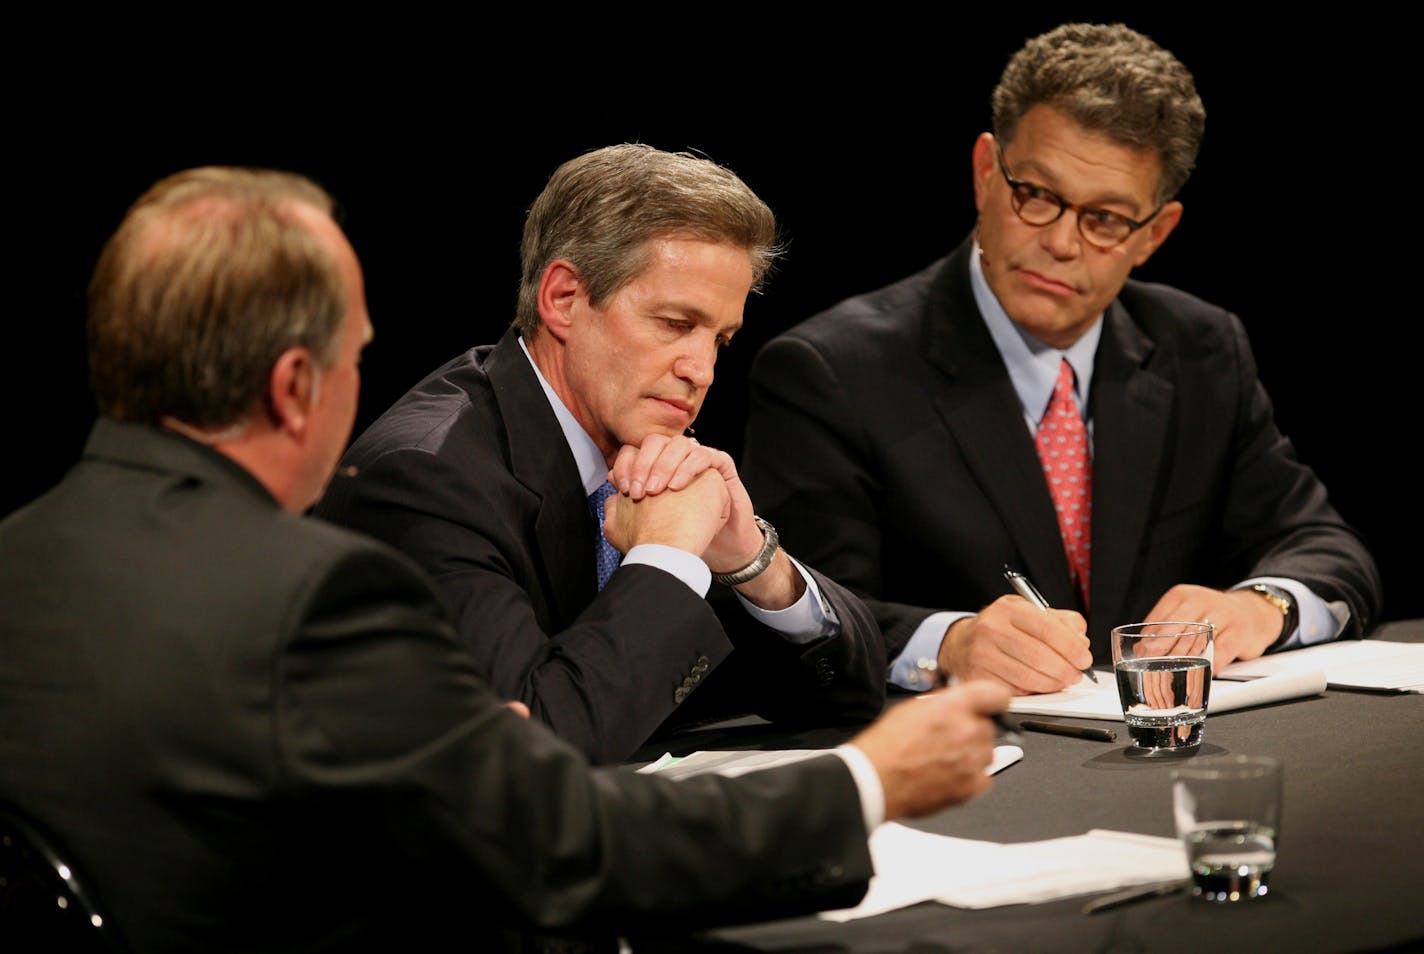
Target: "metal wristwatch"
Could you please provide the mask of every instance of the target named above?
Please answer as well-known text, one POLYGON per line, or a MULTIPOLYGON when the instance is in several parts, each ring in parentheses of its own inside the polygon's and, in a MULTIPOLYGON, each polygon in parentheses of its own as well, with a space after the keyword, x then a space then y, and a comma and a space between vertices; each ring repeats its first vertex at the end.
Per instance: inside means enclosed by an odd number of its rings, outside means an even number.
POLYGON ((762 548, 752 562, 740 569, 731 573, 724 574, 712 573, 712 579, 717 583, 732 586, 743 584, 755 578, 769 567, 779 546, 779 537, 774 527, 759 516, 753 516, 754 520, 764 535, 762 548))
POLYGON ((1247 588, 1265 599, 1281 611, 1283 618, 1281 633, 1272 645, 1272 648, 1285 640, 1296 628, 1298 621, 1298 615, 1294 600, 1288 592, 1278 587, 1262 583, 1256 583, 1247 588))

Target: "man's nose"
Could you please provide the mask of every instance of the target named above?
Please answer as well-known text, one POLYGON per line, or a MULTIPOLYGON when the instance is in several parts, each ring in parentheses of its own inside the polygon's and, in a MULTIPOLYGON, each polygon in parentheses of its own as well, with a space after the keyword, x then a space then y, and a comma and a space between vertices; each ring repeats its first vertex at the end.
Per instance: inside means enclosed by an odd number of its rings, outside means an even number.
POLYGON ((691 348, 675 361, 673 369, 675 375, 700 389, 707 389, 713 381, 717 347, 714 340, 708 347, 691 348))
POLYGON ((1068 207, 1057 220, 1042 227, 1040 241, 1044 248, 1056 259, 1065 260, 1076 257, 1081 251, 1082 236, 1079 230, 1079 211, 1068 207))

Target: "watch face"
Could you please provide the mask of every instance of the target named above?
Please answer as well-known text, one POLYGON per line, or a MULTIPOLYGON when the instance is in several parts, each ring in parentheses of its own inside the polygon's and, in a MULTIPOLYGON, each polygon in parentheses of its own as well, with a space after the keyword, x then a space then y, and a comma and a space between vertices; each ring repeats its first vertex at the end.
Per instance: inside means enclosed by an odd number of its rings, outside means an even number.
POLYGON ((1251 588, 1276 606, 1284 615, 1288 615, 1294 603, 1288 594, 1276 588, 1263 584, 1255 584, 1251 588))

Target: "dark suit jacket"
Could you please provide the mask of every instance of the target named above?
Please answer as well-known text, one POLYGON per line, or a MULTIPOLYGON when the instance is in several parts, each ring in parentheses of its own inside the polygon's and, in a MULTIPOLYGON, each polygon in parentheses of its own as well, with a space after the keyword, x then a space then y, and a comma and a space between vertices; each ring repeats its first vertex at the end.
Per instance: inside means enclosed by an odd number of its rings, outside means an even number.
MULTIPOLYGON (((973 300, 968 270, 971 241, 951 255, 888 287, 846 300, 770 341, 754 362, 743 477, 765 515, 797 540, 802 553, 833 578, 869 598, 894 659, 925 616, 937 609, 975 611, 1009 591, 1001 573, 1006 562, 1027 574, 1054 607, 1079 608, 1036 450, 1004 365, 973 300)), ((1094 425, 1092 560, 1089 627, 1095 659, 1107 662, 1110 627, 1140 619, 1168 587, 1182 582, 1225 588, 1255 574, 1299 580, 1327 601, 1343 600, 1352 612, 1346 635, 1366 634, 1376 622, 1382 598, 1377 570, 1361 541, 1329 504, 1325 489, 1277 429, 1242 326, 1235 316, 1172 288, 1130 281, 1106 312, 1088 404, 1094 425)))
POLYGON ((528 703, 534 715, 597 761, 623 761, 659 729, 719 716, 755 712, 778 721, 824 722, 871 719, 884 704, 885 652, 872 618, 861 602, 821 576, 817 579, 842 624, 841 636, 798 647, 754 621, 721 586, 710 595, 719 612, 668 573, 648 566, 621 567, 602 591, 597 591, 594 563, 595 527, 572 455, 532 367, 511 330, 498 345, 475 348, 433 372, 397 402, 354 442, 341 463, 359 473, 337 477, 314 513, 384 540, 413 557, 436 579, 460 632, 495 690, 528 703))
POLYGON ((456 949, 488 950, 503 923, 625 931, 650 920, 677 928, 854 904, 871 872, 858 799, 848 770, 833 756, 757 776, 675 782, 617 769, 590 771, 584 758, 540 725, 512 714, 483 682, 439 610, 438 596, 412 562, 366 537, 282 512, 262 487, 229 459, 167 431, 100 421, 78 466, 50 493, 0 524, 0 791, 58 833, 136 951, 423 950, 451 938, 456 949))

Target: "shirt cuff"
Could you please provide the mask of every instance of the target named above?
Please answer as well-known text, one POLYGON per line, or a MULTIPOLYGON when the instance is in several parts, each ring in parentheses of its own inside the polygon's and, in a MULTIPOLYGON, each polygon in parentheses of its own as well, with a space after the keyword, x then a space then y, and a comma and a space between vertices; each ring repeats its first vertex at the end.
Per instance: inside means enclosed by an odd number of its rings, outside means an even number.
POLYGON ((1243 589, 1258 583, 1274 586, 1289 592, 1294 602, 1298 616, 1298 627, 1272 651, 1287 650, 1332 641, 1343 631, 1350 618, 1348 606, 1342 602, 1329 604, 1300 582, 1286 578, 1263 576, 1245 580, 1234 588, 1243 589))
POLYGON ((800 645, 804 645, 825 637, 839 635, 841 627, 833 608, 822 594, 813 577, 800 563, 788 555, 791 563, 801 575, 807 587, 800 599, 789 607, 778 610, 769 610, 756 605, 734 590, 740 602, 754 618, 778 632, 790 642, 800 645))
POLYGON ((661 544, 640 544, 630 549, 619 565, 642 564, 662 569, 680 580, 701 597, 705 597, 711 585, 711 571, 702 559, 689 551, 661 544))
POLYGON ((883 787, 876 770, 866 754, 855 746, 848 743, 836 747, 832 752, 842 758, 849 770, 859 793, 862 812, 867 834, 874 831, 885 819, 885 803, 883 787))
POLYGON ((918 666, 918 662, 922 657, 937 662, 940 646, 950 625, 975 614, 964 612, 941 611, 930 614, 918 626, 903 650, 889 665, 888 680, 893 685, 912 691, 925 691, 933 687, 918 666))

